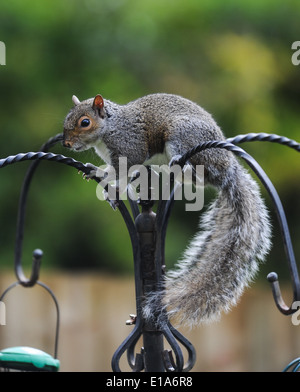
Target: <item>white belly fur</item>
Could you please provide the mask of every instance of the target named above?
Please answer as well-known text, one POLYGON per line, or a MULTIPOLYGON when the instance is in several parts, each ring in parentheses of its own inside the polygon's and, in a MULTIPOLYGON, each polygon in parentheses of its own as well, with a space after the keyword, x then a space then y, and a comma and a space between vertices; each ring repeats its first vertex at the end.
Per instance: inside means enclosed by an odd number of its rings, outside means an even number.
POLYGON ((96 146, 95 144, 94 148, 98 156, 100 156, 101 159, 105 161, 104 162, 110 165, 111 163, 111 159, 110 155, 111 155, 109 150, 106 145, 103 141, 100 141, 96 146))

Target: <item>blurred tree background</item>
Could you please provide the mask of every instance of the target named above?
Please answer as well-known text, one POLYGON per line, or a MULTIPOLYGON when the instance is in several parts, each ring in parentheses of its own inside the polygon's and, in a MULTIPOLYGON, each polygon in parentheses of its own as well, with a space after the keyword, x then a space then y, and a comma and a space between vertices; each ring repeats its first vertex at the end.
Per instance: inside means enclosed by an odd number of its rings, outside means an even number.
MULTIPOLYGON (((35 151, 50 137, 61 132, 64 118, 72 104, 71 97, 74 93, 82 100, 100 93, 106 98, 122 104, 146 94, 160 92, 179 94, 197 102, 211 113, 228 137, 247 132, 265 132, 276 133, 300 141, 300 67, 292 64, 292 43, 300 39, 300 4, 298 0, 281 1, 277 0, 226 1, 210 0, 47 0, 11 0, 0 4, 0 40, 6 44, 6 66, 0 66, 0 127, 1 131, 0 158, 20 152, 35 151)), ((120 214, 96 198, 96 183, 83 181, 73 168, 49 162, 42 162, 34 179, 30 193, 26 221, 23 256, 25 265, 31 266, 31 251, 39 246, 45 252, 43 267, 57 267, 70 270, 81 269, 94 269, 129 274, 132 270, 132 257, 129 237, 120 214)), ((250 143, 242 146, 254 156, 265 170, 278 190, 286 210, 296 253, 299 260, 300 252, 299 154, 288 148, 267 143, 250 143)), ((0 190, 0 217, 2 224, 0 239, 0 266, 12 268, 18 198, 23 177, 28 166, 27 162, 13 165, 1 170, 0 190)), ((167 260, 170 266, 177 259, 197 227, 199 214, 184 211, 184 204, 178 202, 171 219, 167 239, 167 260)), ((269 198, 265 195, 273 215, 274 225, 274 247, 267 263, 260 273, 263 278, 272 269, 286 271, 282 242, 269 198)), ((86 162, 101 163, 93 151, 74 155, 59 145, 52 150, 86 162)))

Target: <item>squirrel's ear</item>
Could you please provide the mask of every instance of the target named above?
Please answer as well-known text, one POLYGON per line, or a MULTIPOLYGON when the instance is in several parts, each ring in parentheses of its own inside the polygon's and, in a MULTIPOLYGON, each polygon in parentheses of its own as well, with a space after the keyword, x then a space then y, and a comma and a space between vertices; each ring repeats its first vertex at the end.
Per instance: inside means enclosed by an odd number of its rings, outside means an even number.
POLYGON ((95 111, 98 111, 100 116, 103 117, 104 117, 105 113, 104 106, 104 101, 101 95, 99 94, 97 95, 96 95, 93 102, 93 106, 92 106, 95 111))
POLYGON ((74 95, 72 96, 72 100, 75 105, 75 106, 80 104, 80 102, 78 98, 74 95))

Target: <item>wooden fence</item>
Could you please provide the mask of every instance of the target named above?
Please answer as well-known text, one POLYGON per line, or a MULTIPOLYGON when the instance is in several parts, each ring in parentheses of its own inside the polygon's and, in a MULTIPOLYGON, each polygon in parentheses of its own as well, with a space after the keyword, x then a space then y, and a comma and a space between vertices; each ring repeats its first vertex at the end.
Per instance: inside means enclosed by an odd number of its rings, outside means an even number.
MULTIPOLYGON (((46 273, 42 271, 41 280, 53 290, 59 302, 61 317, 58 356, 61 362, 61 371, 79 372, 84 371, 111 371, 111 357, 117 348, 127 336, 133 327, 124 325, 130 314, 135 312, 134 283, 132 279, 98 274, 65 274, 61 272, 46 273)), ((193 371, 280 371, 293 359, 300 356, 300 326, 293 325, 290 317, 284 316, 278 312, 274 304, 270 288, 267 283, 262 287, 255 283, 244 295, 239 305, 228 314, 223 316, 219 323, 199 327, 192 330, 179 328, 181 332, 193 343, 197 353, 197 360, 193 371)), ((41 349, 53 355, 56 314, 52 298, 39 286, 29 289, 18 286, 6 295, 5 299, 6 315, 6 326, 0 326, 0 349, 20 345, 30 346, 41 349)), ((15 281, 14 274, 1 272, 0 277, 0 289, 1 293, 11 283, 15 281)), ((124 370, 129 370, 125 357, 120 363, 124 370)))

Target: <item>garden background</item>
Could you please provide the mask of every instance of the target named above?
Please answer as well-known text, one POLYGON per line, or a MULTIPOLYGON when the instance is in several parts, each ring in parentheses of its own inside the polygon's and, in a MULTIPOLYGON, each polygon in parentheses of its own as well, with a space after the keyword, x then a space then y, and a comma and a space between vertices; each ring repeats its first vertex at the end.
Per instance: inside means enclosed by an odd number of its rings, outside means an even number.
MULTIPOLYGON (((250 132, 276 133, 300 141, 300 67, 292 63, 292 43, 300 40, 300 3, 296 0, 281 1, 275 0, 252 1, 184 0, 69 0, 57 1, 12 0, 0 3, 0 40, 6 44, 6 66, 0 66, 0 157, 37 150, 47 139, 63 130, 63 119, 72 105, 71 98, 74 93, 82 100, 100 93, 107 99, 123 104, 146 94, 161 92, 178 94, 197 102, 212 114, 227 137, 250 132)), ((86 298, 85 310, 99 297, 107 299, 90 311, 93 322, 86 316, 86 323, 78 328, 76 338, 86 349, 86 356, 72 367, 70 352, 61 339, 61 356, 67 356, 61 369, 85 370, 86 357, 93 358, 94 369, 103 370, 109 369, 112 354, 129 330, 123 325, 129 313, 134 313, 133 265, 129 236, 120 214, 112 210, 108 204, 96 198, 96 183, 84 181, 72 168, 44 161, 38 169, 30 191, 24 239, 23 261, 30 271, 32 250, 40 247, 44 252, 41 280, 50 281, 60 295, 58 300, 65 304, 62 310, 63 317, 74 311, 70 325, 76 324, 76 314, 82 319, 75 306, 68 305, 68 299, 80 303, 79 298, 86 298), (116 329, 116 339, 108 349, 101 350, 101 341, 109 338, 98 335, 112 323, 116 329), (95 337, 90 330, 91 322, 97 325, 95 337), (85 336, 90 336, 89 343, 83 344, 85 336), (108 308, 112 296, 115 302, 108 308), (84 283, 90 277, 90 285, 84 283)), ((269 197, 263 192, 273 218, 273 249, 242 303, 219 324, 194 331, 192 343, 198 345, 198 370, 279 370, 297 355, 297 327, 275 309, 266 277, 267 273, 274 270, 289 284, 289 278, 282 241, 269 197), (259 349, 266 340, 262 331, 275 327, 276 331, 274 339, 278 342, 288 339, 285 352, 280 345, 278 355, 270 352, 272 345, 259 349), (218 349, 203 349, 205 332, 210 334, 212 340, 229 341, 232 348, 238 346, 238 354, 231 355, 218 344, 218 349), (226 328, 226 320, 237 320, 234 327, 226 328), (276 361, 266 364, 266 358, 276 356, 276 361), (255 300, 247 314, 249 297, 255 300), (205 361, 213 351, 215 360, 205 361), (278 329, 282 322, 287 326, 282 331, 278 329), (253 347, 250 355, 244 345, 253 347)), ((290 227, 296 258, 300 256, 300 171, 299 154, 283 146, 256 142, 242 146, 259 162, 275 185, 283 202, 290 227)), ((28 163, 19 163, 0 170, 0 286, 1 292, 12 280, 16 220, 19 192, 28 163)), ((177 202, 170 221, 166 246, 167 267, 171 269, 197 228, 199 214, 184 211, 184 202, 177 202)), ((20 331, 32 328, 32 324, 39 326, 35 335, 44 334, 44 329, 34 317, 25 317, 24 325, 13 333, 14 327, 0 326, 0 348, 21 343, 27 346, 20 331)), ((102 163, 93 151, 75 154, 58 145, 52 150, 85 162, 102 163)), ((16 300, 12 317, 7 304, 8 322, 18 324, 15 311, 20 303, 16 300)), ((214 194, 210 189, 204 198, 208 204, 214 194)), ((77 353, 85 352, 81 346, 77 353)))

